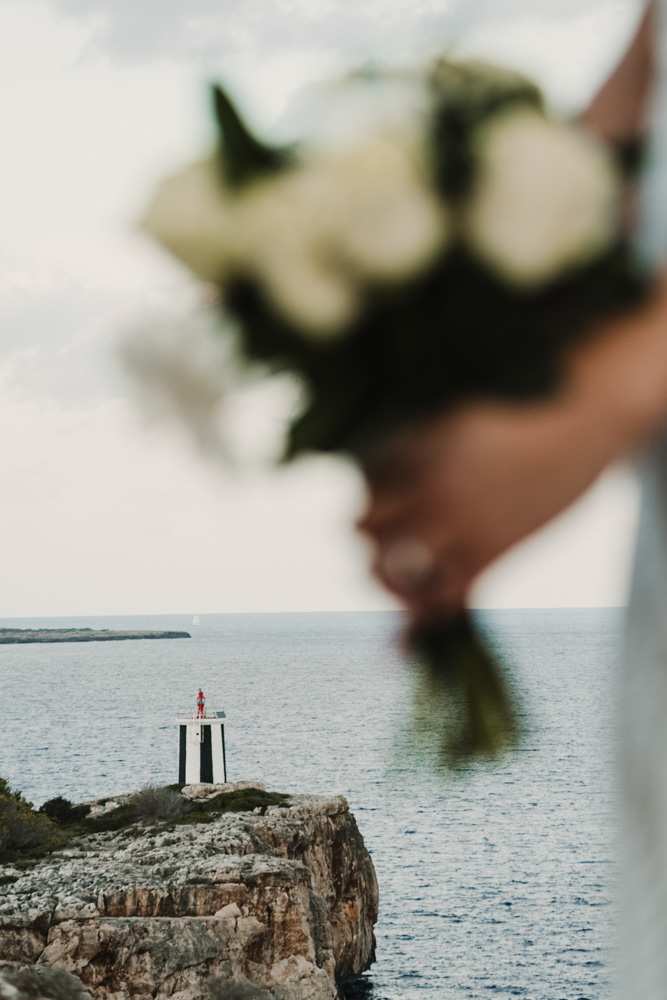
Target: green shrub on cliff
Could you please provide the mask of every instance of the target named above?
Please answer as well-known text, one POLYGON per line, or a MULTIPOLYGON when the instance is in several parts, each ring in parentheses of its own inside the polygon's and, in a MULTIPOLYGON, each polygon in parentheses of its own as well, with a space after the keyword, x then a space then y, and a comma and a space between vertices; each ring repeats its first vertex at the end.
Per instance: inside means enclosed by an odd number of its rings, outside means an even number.
POLYGON ((39 812, 44 814, 53 822, 60 826, 69 826, 77 823, 84 819, 90 811, 90 806, 86 805, 75 805, 69 800, 61 796, 58 796, 47 801, 40 807, 39 812))
POLYGON ((257 809, 264 811, 268 806, 277 805, 281 806, 287 803, 290 797, 286 793, 270 792, 255 788, 246 788, 227 792, 222 792, 206 802, 205 808, 210 812, 219 813, 253 811, 257 809))
POLYGON ((202 822, 211 822, 215 816, 226 813, 247 812, 259 811, 263 815, 268 806, 277 805, 284 806, 289 800, 289 795, 285 793, 269 792, 254 788, 248 788, 219 793, 210 799, 195 801, 186 814, 174 821, 180 824, 186 824, 202 822))
POLYGON ((86 817, 76 828, 72 828, 74 834, 80 834, 110 832, 114 832, 138 822, 139 818, 134 807, 130 802, 97 815, 86 817))
POLYGON ((31 803, 26 800, 20 792, 12 790, 6 779, 0 778, 0 861, 12 861, 20 858, 42 853, 57 847, 62 843, 62 837, 56 826, 45 815, 35 811, 31 803))

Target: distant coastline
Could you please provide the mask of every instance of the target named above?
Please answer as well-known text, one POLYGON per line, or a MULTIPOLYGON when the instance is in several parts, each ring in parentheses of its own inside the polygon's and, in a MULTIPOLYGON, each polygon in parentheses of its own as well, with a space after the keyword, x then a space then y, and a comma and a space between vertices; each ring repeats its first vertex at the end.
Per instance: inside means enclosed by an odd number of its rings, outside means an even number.
POLYGON ((0 644, 51 643, 66 642, 112 641, 146 639, 170 639, 191 638, 190 633, 183 631, 131 630, 98 630, 86 628, 40 629, 18 629, 0 628, 0 644))

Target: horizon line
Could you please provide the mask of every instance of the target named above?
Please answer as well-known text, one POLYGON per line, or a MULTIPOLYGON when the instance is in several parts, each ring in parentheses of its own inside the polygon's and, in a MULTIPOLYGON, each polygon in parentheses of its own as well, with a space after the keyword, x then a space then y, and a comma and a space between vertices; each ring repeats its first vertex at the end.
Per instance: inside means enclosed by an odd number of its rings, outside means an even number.
MULTIPOLYGON (((293 614, 401 614, 405 613, 405 609, 397 608, 274 609, 221 611, 161 611, 95 612, 59 614, 8 615, 0 617, 0 622, 43 618, 54 619, 86 618, 141 617, 177 617, 240 615, 293 614)), ((474 606, 468 609, 472 613, 483 611, 571 611, 600 610, 625 610, 627 604, 593 604, 591 605, 540 605, 494 606, 484 605, 474 606)))

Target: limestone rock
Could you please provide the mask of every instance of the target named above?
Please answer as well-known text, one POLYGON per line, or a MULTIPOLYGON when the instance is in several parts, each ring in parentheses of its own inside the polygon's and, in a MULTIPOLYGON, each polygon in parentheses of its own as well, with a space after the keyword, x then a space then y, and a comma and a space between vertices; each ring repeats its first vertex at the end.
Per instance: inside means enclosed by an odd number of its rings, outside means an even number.
POLYGON ((168 996, 178 1000, 249 1000, 274 997, 278 1000, 336 1000, 339 985, 367 969, 374 959, 374 924, 377 917, 378 891, 373 865, 345 799, 296 795, 284 806, 270 806, 264 811, 217 815, 212 822, 150 828, 144 825, 77 838, 26 873, 3 871, 19 876, 15 882, 0 886, 0 969, 16 963, 63 970, 77 975, 96 1000, 137 1000, 168 996))

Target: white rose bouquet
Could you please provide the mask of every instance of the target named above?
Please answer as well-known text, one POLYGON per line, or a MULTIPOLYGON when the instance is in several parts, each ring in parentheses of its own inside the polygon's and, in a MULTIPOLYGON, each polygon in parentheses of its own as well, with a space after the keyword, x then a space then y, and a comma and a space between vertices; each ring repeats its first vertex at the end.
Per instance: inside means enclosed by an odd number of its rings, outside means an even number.
MULTIPOLYGON (((645 284, 619 222, 620 175, 609 153, 586 134, 547 115, 539 89, 520 76, 478 64, 440 61, 419 75, 356 77, 349 85, 390 96, 363 129, 286 148, 271 148, 252 135, 223 91, 213 88, 220 143, 211 155, 161 183, 146 214, 143 226, 199 276, 219 290, 220 308, 235 318, 242 356, 297 375, 307 388, 307 405, 288 430, 286 460, 310 450, 347 452, 363 465, 380 443, 402 426, 475 393, 515 398, 546 394, 557 385, 563 348, 587 333, 593 319, 636 303, 645 284)), ((503 679, 465 621, 430 630, 420 645, 450 695, 445 745, 462 753, 492 752, 516 739, 515 714, 503 679)))

